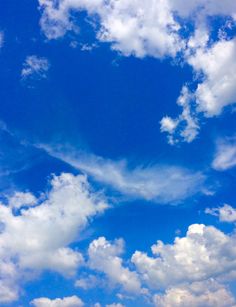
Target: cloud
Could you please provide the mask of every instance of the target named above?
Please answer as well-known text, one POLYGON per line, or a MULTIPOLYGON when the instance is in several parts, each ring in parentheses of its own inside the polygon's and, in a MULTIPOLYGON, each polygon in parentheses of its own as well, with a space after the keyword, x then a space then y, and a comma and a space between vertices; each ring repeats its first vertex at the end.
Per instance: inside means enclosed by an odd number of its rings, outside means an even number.
POLYGON ((181 238, 176 237, 173 244, 164 244, 161 240, 152 246, 152 250, 153 256, 149 256, 145 253, 137 251, 132 255, 132 260, 144 283, 153 289, 166 289, 170 287, 175 287, 185 283, 191 283, 206 280, 212 278, 218 279, 228 277, 232 272, 236 270, 236 252, 235 248, 236 240, 235 234, 227 235, 216 228, 212 226, 207 226, 200 224, 192 224, 188 229, 186 236, 181 238))
POLYGON ((113 49, 117 50, 126 55, 134 55, 138 57, 151 56, 159 58, 166 56, 170 56, 175 57, 178 52, 186 49, 186 41, 181 35, 181 30, 185 29, 190 26, 187 21, 191 20, 195 23, 195 27, 201 28, 205 27, 208 16, 229 16, 234 19, 236 15, 236 6, 229 0, 225 1, 223 6, 216 0, 206 2, 202 0, 194 1, 189 1, 185 7, 180 0, 153 0, 145 1, 138 0, 134 1, 130 0, 114 1, 95 0, 91 1, 81 0, 72 1, 68 0, 61 0, 57 1, 51 0, 39 0, 39 4, 42 11, 41 26, 48 39, 56 39, 63 36, 69 31, 77 31, 76 20, 73 19, 73 12, 77 12, 86 11, 90 17, 94 19, 98 25, 97 38, 101 41, 110 42, 113 49))
POLYGON ((122 304, 118 303, 114 303, 106 305, 106 307, 126 307, 122 304))
POLYGON ((136 273, 123 266, 122 262, 122 258, 119 256, 123 253, 124 247, 124 243, 122 239, 117 240, 112 243, 108 241, 103 237, 101 237, 90 243, 88 251, 89 259, 88 264, 91 269, 96 270, 105 274, 109 281, 109 285, 120 286, 125 291, 136 294, 140 294, 142 292, 140 282, 136 273))
POLYGON ((215 170, 222 171, 232 168, 236 166, 236 138, 227 138, 229 139, 221 140, 218 142, 216 151, 214 159, 212 163, 212 166, 215 170))
POLYGON ((72 296, 70 297, 66 297, 61 299, 59 298, 52 300, 48 298, 40 298, 34 299, 31 303, 33 306, 38 307, 83 307, 84 305, 83 301, 78 297, 76 296, 72 296))
POLYGON ((37 200, 35 196, 32 193, 28 192, 14 192, 14 194, 8 198, 8 205, 12 208, 20 209, 21 207, 26 206, 26 207, 33 206, 37 204, 37 200))
POLYGON ((235 209, 231 206, 227 204, 225 204, 221 207, 215 208, 206 208, 205 213, 215 216, 219 217, 219 220, 222 222, 227 222, 229 223, 236 222, 236 209, 235 209))
POLYGON ((185 85, 182 89, 181 95, 178 99, 177 104, 182 107, 183 111, 179 117, 175 119, 173 119, 168 116, 163 117, 160 123, 161 125, 161 132, 168 132, 168 140, 169 144, 173 145, 179 141, 180 139, 189 143, 195 139, 198 134, 199 126, 198 122, 198 118, 195 111, 192 109, 191 104, 193 97, 188 88, 185 85))
POLYGON ((236 72, 236 62, 235 58, 236 48, 236 39, 229 40, 221 40, 217 42, 210 48, 205 50, 201 48, 197 50, 196 54, 188 58, 188 62, 194 69, 196 73, 202 73, 204 76, 203 82, 199 83, 195 95, 198 111, 203 112, 208 117, 219 115, 224 107, 236 103, 236 91, 235 87, 236 77, 235 70, 236 72))
POLYGON ((70 1, 60 1, 56 4, 53 0, 38 0, 42 10, 41 26, 46 35, 50 39, 55 39, 64 35, 68 31, 72 31, 77 28, 71 17, 73 11, 86 11, 92 18, 97 16, 99 21, 99 29, 97 33, 97 38, 103 42, 110 42, 113 49, 119 51, 125 55, 134 55, 138 57, 142 57, 149 55, 161 58, 167 55, 175 56, 177 52, 181 49, 183 43, 178 34, 179 27, 178 23, 174 20, 173 14, 170 9, 170 5, 168 1, 160 0, 145 2, 139 0, 137 1, 108 1, 98 0, 88 1, 84 0, 70 1))
POLYGON ((185 307, 189 306, 194 307, 228 307, 230 306, 235 307, 236 303, 234 298, 229 290, 224 286, 217 283, 212 280, 208 280, 210 281, 197 282, 187 285, 176 287, 170 288, 166 290, 164 295, 154 295, 154 305, 158 307, 185 307))
POLYGON ((46 58, 42 57, 39 57, 35 55, 31 55, 31 56, 26 57, 25 61, 23 64, 23 68, 21 72, 21 75, 22 79, 26 79, 32 77, 40 79, 48 77, 47 76, 47 71, 48 71, 50 66, 49 62, 46 58))
POLYGON ((161 121, 161 132, 168 132, 168 143, 174 144, 180 141, 192 142, 199 133, 201 116, 210 117, 220 115, 225 107, 232 105, 236 102, 236 90, 234 85, 236 81, 236 62, 235 58, 236 46, 236 40, 228 32, 234 28, 236 17, 236 5, 231 0, 227 0, 221 3, 217 0, 206 1, 202 0, 190 0, 186 6, 179 0, 150 0, 146 1, 138 0, 127 0, 115 1, 95 0, 91 1, 81 0, 72 1, 68 0, 39 0, 42 15, 41 26, 48 39, 56 39, 63 36, 69 31, 77 31, 77 23, 73 13, 86 11, 89 17, 94 22, 97 39, 102 42, 110 42, 111 48, 126 56, 133 55, 140 58, 150 56, 160 59, 167 57, 175 59, 177 63, 188 63, 192 68, 195 76, 191 89, 188 89, 190 81, 184 86, 177 102, 183 109, 181 114, 173 119, 165 115, 161 121), (219 25, 213 24, 213 17, 218 18, 223 17, 219 25), (217 37, 214 32, 217 27, 218 33, 217 37))
MULTIPOLYGON (((92 192, 85 176, 76 176, 64 173, 59 176, 54 176, 51 181, 51 189, 44 196, 44 200, 38 205, 34 207, 24 207, 15 215, 11 208, 22 208, 19 204, 19 198, 16 198, 16 206, 13 202, 14 196, 11 200, 11 206, 0 204, 1 225, 0 244, 0 274, 3 285, 0 289, 5 293, 8 291, 13 300, 17 297, 18 285, 24 276, 31 275, 27 278, 33 278, 35 273, 39 273, 43 270, 49 270, 57 272, 68 277, 72 277, 83 263, 83 256, 77 251, 71 249, 69 245, 79 239, 79 234, 94 216, 104 211, 107 205, 101 194, 97 194, 92 192)), ((5 297, 0 291, 0 302, 6 302, 5 297)))
MULTIPOLYGON (((189 65, 191 65, 196 75, 198 82, 196 90, 192 92, 185 87, 183 87, 182 93, 176 104, 183 106, 183 112, 177 119, 173 119, 167 116, 162 119, 161 124, 161 132, 168 132, 168 139, 170 144, 180 140, 190 142, 196 138, 199 128, 198 119, 200 115, 204 115, 206 117, 211 117, 220 115, 225 107, 234 105, 236 102, 236 91, 235 87, 236 79, 236 62, 235 58, 236 48, 236 39, 227 40, 223 39, 216 42, 210 47, 201 46, 196 48, 196 52, 191 55, 187 55, 186 59, 189 65), (166 126, 166 117, 169 123, 176 123, 171 129, 166 126), (184 125, 181 123, 187 123, 184 125)), ((227 154, 230 155, 230 149, 227 154)))
POLYGON ((204 188, 205 176, 200 172, 194 172, 182 167, 157 164, 158 165, 144 166, 140 165, 130 169, 126 160, 115 161, 103 158, 87 153, 77 152, 73 149, 61 148, 56 146, 40 145, 38 146, 46 151, 51 155, 86 173, 97 181, 111 187, 125 196, 131 199, 143 199, 163 203, 178 203, 189 197, 198 193, 204 192, 204 188))

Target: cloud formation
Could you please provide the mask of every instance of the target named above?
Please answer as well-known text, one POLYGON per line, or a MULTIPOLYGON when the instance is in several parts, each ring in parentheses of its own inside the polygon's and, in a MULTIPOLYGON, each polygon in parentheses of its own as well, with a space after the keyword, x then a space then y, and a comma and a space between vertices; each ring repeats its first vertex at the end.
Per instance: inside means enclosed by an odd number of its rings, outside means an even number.
POLYGON ((195 85, 188 89, 188 98, 185 94, 189 84, 184 85, 182 92, 177 102, 184 110, 177 118, 172 119, 168 116, 164 116, 161 122, 161 132, 168 132, 168 141, 172 145, 179 141, 193 142, 199 132, 201 116, 211 117, 220 115, 225 107, 236 103, 236 91, 234 85, 236 81, 236 62, 235 58, 236 44, 236 39, 227 33, 234 28, 236 16, 236 5, 230 0, 221 3, 217 0, 204 1, 200 0, 188 1, 188 5, 183 5, 180 0, 156 0, 140 1, 126 0, 116 1, 95 0, 91 1, 81 0, 58 0, 39 0, 42 15, 41 26, 48 39, 56 39, 63 36, 69 31, 77 31, 76 18, 72 18, 74 13, 86 11, 90 19, 94 20, 97 39, 102 42, 110 42, 112 50, 116 50, 125 56, 133 55, 140 58, 150 56, 160 59, 167 57, 174 59, 181 58, 181 62, 187 63, 192 67, 194 75, 194 81, 188 80, 195 85), (225 19, 218 26, 218 36, 214 35, 212 28, 213 18, 219 18, 219 16, 225 19))
POLYGON ((47 71, 48 71, 50 66, 49 62, 46 58, 37 56, 35 55, 30 55, 32 56, 27 56, 24 63, 23 62, 23 67, 21 73, 21 75, 22 79, 33 78, 41 79, 47 77, 47 71))
POLYGON ((218 141, 216 150, 214 158, 212 163, 212 167, 216 170, 220 171, 224 171, 228 169, 232 168, 236 166, 236 138, 234 137, 232 138, 227 138, 223 140, 223 139, 218 141))
POLYGON ((92 177, 97 181, 109 186, 123 195, 131 199, 144 199, 148 201, 152 200, 158 203, 179 203, 185 199, 198 193, 204 193, 205 189, 205 175, 200 172, 195 172, 182 167, 165 165, 137 166, 133 168, 129 168, 127 160, 114 161, 100 157, 87 153, 78 152, 72 149, 62 148, 56 146, 40 145, 40 147, 47 151, 47 153, 69 164, 79 170, 92 177))
POLYGON ((207 208, 205 209, 205 213, 215 216, 217 216, 221 222, 227 222, 229 223, 236 222, 236 209, 235 209, 231 206, 227 204, 225 204, 221 207, 215 208, 207 208))
POLYGON ((161 240, 151 247, 153 256, 149 256, 145 253, 136 250, 132 257, 132 261, 144 282, 150 287, 154 289, 164 289, 185 283, 191 283, 206 280, 212 278, 226 277, 231 273, 236 270, 236 263, 235 259, 236 253, 235 247, 236 239, 235 234, 227 235, 216 228, 212 226, 207 226, 200 224, 192 224, 188 229, 186 236, 181 238, 176 237, 173 244, 164 244, 161 240))
POLYGON ((201 282, 196 282, 189 285, 185 285, 177 287, 170 288, 166 290, 164 295, 154 295, 154 305, 157 307, 189 307, 187 306, 196 307, 235 307, 236 303, 234 298, 229 290, 224 286, 217 283, 212 280, 201 282))
POLYGON ((88 223, 91 218, 104 211, 107 206, 101 195, 97 195, 91 192, 89 185, 85 176, 76 176, 64 173, 59 176, 54 176, 51 181, 51 188, 49 192, 43 196, 46 198, 37 206, 28 203, 29 207, 26 208, 19 205, 19 198, 16 198, 16 205, 13 205, 14 195, 10 202, 11 206, 0 204, 1 225, 0 244, 0 273, 2 287, 0 284, 0 302, 3 303, 17 298, 18 286, 19 279, 26 274, 30 274, 31 278, 35 273, 39 273, 43 270, 49 270, 54 271, 69 277, 74 275, 79 266, 83 264, 83 257, 79 252, 68 247, 69 244, 78 240, 80 233, 88 223), (19 210, 17 214, 14 213, 13 208, 19 210))
POLYGON ((62 299, 59 298, 51 300, 52 299, 44 298, 40 298, 34 299, 31 303, 33 306, 38 307, 83 307, 84 305, 83 301, 78 297, 76 296, 72 296, 70 297, 66 297, 62 299))
POLYGON ((112 243, 108 241, 103 237, 101 237, 91 242, 88 251, 89 259, 88 264, 91 269, 96 270, 105 274, 109 281, 109 285, 117 285, 121 287, 124 291, 132 293, 141 294, 141 285, 137 273, 129 270, 128 268, 124 267, 122 263, 123 261, 120 256, 124 250, 124 243, 122 239, 117 240, 112 243))

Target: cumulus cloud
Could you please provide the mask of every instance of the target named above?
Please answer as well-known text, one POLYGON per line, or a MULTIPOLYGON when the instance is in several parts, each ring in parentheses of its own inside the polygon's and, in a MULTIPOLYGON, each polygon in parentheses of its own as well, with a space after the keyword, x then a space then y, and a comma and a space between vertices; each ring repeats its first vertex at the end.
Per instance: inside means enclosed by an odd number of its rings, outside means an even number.
POLYGON ((49 62, 46 58, 37 56, 36 55, 32 55, 27 57, 26 57, 25 61, 23 64, 23 68, 21 72, 21 75, 23 79, 28 79, 26 78, 32 77, 40 79, 48 77, 47 76, 47 71, 48 71, 50 66, 49 62))
POLYGON ((51 300, 52 299, 46 298, 40 298, 34 299, 31 303, 33 306, 38 307, 83 307, 84 305, 83 301, 78 297, 76 296, 72 296, 70 297, 66 297, 61 299, 59 298, 51 300))
MULTIPOLYGON (((104 211, 107 206, 101 195, 91 192, 89 185, 85 176, 75 176, 64 173, 59 176, 54 176, 51 182, 51 189, 44 196, 44 200, 37 206, 31 208, 31 203, 27 203, 30 207, 23 207, 16 216, 11 208, 22 208, 16 196, 16 205, 13 204, 11 198, 11 206, 0 204, 1 227, 0 242, 0 273, 2 285, 1 290, 8 294, 13 299, 17 297, 18 281, 26 274, 39 273, 43 270, 52 270, 69 277, 74 275, 78 267, 83 264, 83 257, 79 252, 68 247, 70 243, 77 241, 80 233, 88 223, 91 218, 97 214, 104 211)), ((5 296, 0 293, 0 302, 6 302, 5 296)))
POLYGON ((184 44, 178 35, 179 25, 175 20, 171 11, 169 2, 165 0, 153 0, 145 2, 139 0, 133 1, 108 1, 100 0, 86 1, 82 0, 70 1, 69 0, 56 2, 52 0, 38 0, 43 12, 41 22, 42 28, 49 39, 54 39, 63 36, 68 31, 75 30, 75 23, 73 23, 71 16, 73 11, 86 11, 91 16, 98 16, 99 22, 99 29, 97 33, 97 37, 100 41, 112 43, 112 48, 121 52, 125 55, 129 55, 133 54, 138 57, 143 57, 147 55, 151 55, 157 57, 163 57, 167 55, 175 56, 184 44))
POLYGON ((215 170, 222 171, 229 169, 236 166, 236 139, 234 138, 229 139, 221 140, 218 142, 216 151, 213 162, 212 161, 212 166, 215 170))
POLYGON ((223 6, 216 0, 206 1, 201 0, 195 1, 189 1, 187 5, 183 5, 181 1, 177 0, 153 0, 143 1, 139 0, 133 1, 129 0, 113 1, 95 0, 91 1, 81 0, 62 0, 58 1, 52 0, 39 0, 40 7, 42 12, 41 26, 46 35, 50 39, 55 39, 65 35, 66 32, 76 30, 76 22, 72 17, 74 12, 86 11, 91 18, 98 17, 96 20, 99 26, 97 34, 97 38, 102 41, 111 42, 112 48, 120 51, 125 55, 133 54, 139 57, 148 55, 160 58, 167 55, 175 56, 178 51, 186 49, 186 41, 181 37, 180 30, 186 28, 187 24, 186 20, 192 19, 194 21, 198 15, 196 26, 202 28, 205 26, 207 17, 217 15, 229 16, 234 19, 236 15, 236 6, 229 0, 225 1, 223 6))
POLYGON ((123 195, 132 199, 143 199, 163 203, 178 203, 187 198, 205 190, 204 184, 205 180, 205 176, 200 172, 194 172, 182 167, 165 165, 137 166, 134 168, 130 168, 126 160, 115 161, 96 156, 95 155, 78 152, 72 149, 62 148, 55 146, 40 145, 40 147, 47 151, 51 155, 63 161, 93 177, 97 181, 111 187, 123 195))
MULTIPOLYGON (((236 92, 235 88, 236 76, 235 72, 236 68, 235 54, 236 50, 236 39, 227 40, 223 39, 216 42, 210 47, 197 47, 195 53, 186 57, 187 61, 192 67, 199 81, 196 90, 192 92, 186 90, 186 87, 184 87, 181 95, 177 102, 177 103, 183 107, 183 112, 176 120, 168 117, 164 117, 161 122, 161 132, 168 132, 169 143, 173 143, 173 140, 183 140, 189 142, 194 140, 198 133, 199 128, 198 119, 200 113, 207 117, 212 117, 221 114, 223 110, 226 106, 231 106, 236 103, 236 92), (166 128, 166 118, 168 118, 168 123, 176 123, 172 127, 166 128), (185 123, 185 125, 180 124, 185 123)), ((228 155, 230 155, 230 150, 228 150, 228 155)), ((223 156, 220 160, 224 161, 223 156)))
POLYGON ((230 291, 224 286, 217 283, 212 280, 206 281, 193 283, 189 285, 185 285, 177 287, 170 288, 166 290, 164 295, 154 295, 154 305, 158 307, 189 307, 187 306, 196 307, 230 307, 228 306, 235 307, 236 305, 235 300, 230 291))
POLYGON ((235 259, 236 253, 235 247, 236 239, 235 234, 227 235, 212 226, 207 226, 200 224, 192 224, 189 228, 185 237, 180 238, 176 237, 173 244, 164 244, 161 240, 152 246, 152 250, 153 256, 149 256, 145 253, 136 250, 132 257, 132 261, 144 282, 150 287, 154 289, 166 289, 170 287, 174 287, 183 283, 191 283, 206 280, 210 278, 217 278, 224 277, 236 270, 236 263, 235 259))
POLYGON ((141 289, 141 285, 137 275, 135 272, 131 271, 126 267, 124 267, 122 258, 119 256, 123 253, 124 247, 124 243, 122 239, 116 240, 112 243, 108 241, 103 237, 101 237, 91 242, 88 251, 89 259, 88 264, 90 268, 96 270, 105 274, 109 281, 109 283, 115 286, 119 286, 125 291, 132 293, 140 294, 142 290, 141 289))
POLYGON ((168 116, 163 117, 160 123, 161 125, 161 132, 168 132, 168 142, 172 145, 176 143, 181 139, 189 143, 193 141, 197 135, 199 129, 198 118, 196 114, 191 105, 192 99, 193 101, 193 96, 190 92, 188 88, 184 86, 181 93, 180 97, 178 99, 177 103, 183 110, 181 114, 177 119, 173 119, 168 116))
POLYGON ((236 67, 235 55, 236 47, 236 40, 227 34, 228 29, 233 27, 236 19, 236 5, 230 0, 222 2, 215 0, 206 1, 202 0, 192 0, 183 5, 181 0, 150 0, 146 1, 136 0, 123 0, 119 1, 109 0, 95 0, 91 1, 81 0, 39 0, 42 15, 41 26, 48 39, 54 39, 64 36, 67 31, 77 31, 76 18, 72 18, 74 12, 86 11, 89 17, 93 19, 96 25, 97 40, 111 43, 111 47, 126 56, 134 55, 141 58, 147 56, 158 58, 171 57, 175 59, 180 57, 182 61, 189 64, 193 69, 197 88, 187 92, 185 85, 177 102, 184 110, 177 118, 173 119, 165 115, 161 121, 161 132, 168 132, 168 140, 170 144, 180 141, 192 142, 196 137, 200 128, 199 119, 200 114, 206 117, 218 116, 226 106, 233 105, 236 101, 236 92, 235 87, 236 77, 235 73, 236 67), (211 21, 213 17, 224 17, 225 22, 218 27, 218 38, 212 35, 211 21))
POLYGON ((35 205, 37 203, 37 199, 36 198, 32 193, 28 192, 15 192, 13 195, 8 198, 8 205, 12 208, 20 209, 21 207, 26 206, 28 207, 31 206, 35 205))
POLYGON ((205 213, 215 216, 217 216, 221 222, 227 222, 229 223, 236 222, 236 209, 235 209, 231 206, 227 204, 225 204, 221 207, 215 208, 206 208, 205 213))
POLYGON ((221 114, 223 107, 236 103, 236 91, 235 87, 236 77, 235 70, 236 72, 236 62, 235 58, 236 48, 236 39, 230 40, 221 40, 215 43, 212 47, 205 50, 201 48, 197 50, 196 54, 188 58, 189 64, 193 67, 196 73, 203 73, 204 77, 203 82, 199 83, 195 95, 198 111, 204 112, 207 117, 210 117, 221 114))

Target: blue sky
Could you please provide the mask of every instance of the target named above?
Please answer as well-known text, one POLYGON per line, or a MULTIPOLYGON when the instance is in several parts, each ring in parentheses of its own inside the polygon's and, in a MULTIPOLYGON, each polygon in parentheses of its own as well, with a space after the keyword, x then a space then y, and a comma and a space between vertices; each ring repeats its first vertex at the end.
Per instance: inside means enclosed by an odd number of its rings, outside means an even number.
POLYGON ((222 3, 217 0, 193 0, 184 5, 178 0, 149 0, 145 2, 128 0, 57 0, 13 1, 0 3, 0 101, 0 220, 0 306, 71 307, 89 306, 96 307, 150 306, 167 307, 232 307, 236 306, 236 289, 235 278, 236 266, 235 233, 236 211, 235 207, 236 145, 235 123, 236 81, 236 4, 229 0, 222 3))

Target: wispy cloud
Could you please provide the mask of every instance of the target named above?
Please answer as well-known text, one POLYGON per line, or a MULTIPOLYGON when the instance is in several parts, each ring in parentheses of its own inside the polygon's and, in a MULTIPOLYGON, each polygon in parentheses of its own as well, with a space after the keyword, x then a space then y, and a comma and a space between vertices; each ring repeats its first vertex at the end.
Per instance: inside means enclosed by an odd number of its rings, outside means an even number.
POLYGON ((126 160, 115 161, 96 156, 92 154, 80 152, 70 149, 63 148, 44 145, 40 145, 40 147, 46 150, 51 155, 69 164, 75 168, 87 174, 99 182, 112 188, 130 199, 143 199, 149 201, 164 203, 178 203, 195 194, 204 191, 204 183, 206 178, 204 174, 200 172, 195 172, 182 167, 158 164, 146 166, 141 165, 131 168, 126 160))
POLYGON ((222 139, 218 141, 214 158, 212 164, 212 166, 215 170, 222 171, 232 168, 236 166, 236 137, 232 137, 234 138, 228 138, 222 139))
POLYGON ((23 67, 21 73, 21 75, 22 79, 26 79, 32 77, 40 79, 48 77, 47 76, 47 72, 49 69, 50 65, 48 59, 47 59, 44 57, 40 57, 35 55, 31 55, 26 58, 24 64, 23 62, 23 67))

